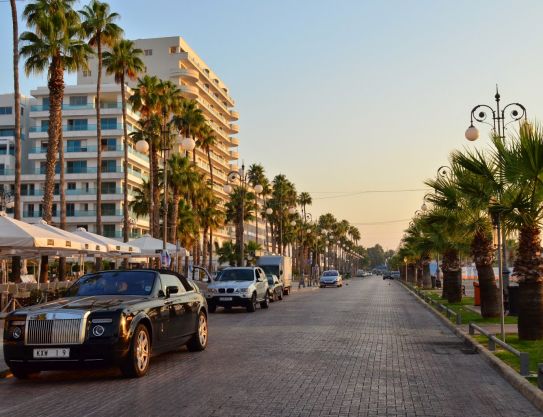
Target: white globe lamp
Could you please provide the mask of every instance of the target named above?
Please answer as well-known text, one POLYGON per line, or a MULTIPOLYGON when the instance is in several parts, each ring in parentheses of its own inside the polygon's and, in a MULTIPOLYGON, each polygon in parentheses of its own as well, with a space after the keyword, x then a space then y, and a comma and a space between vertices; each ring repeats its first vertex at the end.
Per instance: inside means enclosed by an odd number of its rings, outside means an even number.
POLYGON ((258 184, 254 186, 254 190, 257 194, 261 194, 263 190, 263 186, 259 184, 258 184))
POLYGON ((186 137, 182 139, 180 144, 182 149, 185 151, 189 152, 195 149, 196 144, 195 140, 190 137, 186 137))
POLYGON ((289 214, 295 214, 296 212, 296 208, 294 207, 290 207, 288 210, 289 214))
POLYGON ((472 124, 466 131, 465 134, 466 139, 470 141, 474 141, 478 139, 479 137, 479 132, 477 128, 472 124))
POLYGON ((267 213, 265 214, 271 215, 273 213, 273 209, 271 208, 267 208, 265 212, 267 213))
POLYGON ((230 194, 232 191, 232 186, 229 184, 225 184, 223 188, 223 190, 226 194, 230 194))
POLYGON ((290 224, 292 225, 290 226, 295 226, 296 225, 296 221, 294 220, 292 220, 290 224))
POLYGON ((137 140, 135 147, 137 152, 144 154, 146 154, 149 150, 149 145, 147 141, 143 140, 139 140, 138 142, 137 140))

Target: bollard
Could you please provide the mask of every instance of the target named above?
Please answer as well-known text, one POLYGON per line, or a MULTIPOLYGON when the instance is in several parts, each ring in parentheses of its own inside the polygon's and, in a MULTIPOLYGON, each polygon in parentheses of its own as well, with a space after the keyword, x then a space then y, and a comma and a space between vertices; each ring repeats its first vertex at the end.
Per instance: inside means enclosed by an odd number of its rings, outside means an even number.
POLYGON ((538 365, 538 369, 537 378, 538 388, 543 390, 543 363, 539 363, 538 365))
POLYGON ((473 329, 471 322, 469 325, 469 335, 473 335, 475 334, 474 327, 473 329))
POLYGON ((520 374, 523 376, 528 376, 529 374, 529 353, 525 352, 520 352, 519 358, 520 360, 520 374))
POLYGON ((489 337, 488 340, 488 349, 491 351, 495 351, 496 347, 494 340, 493 341, 492 337, 489 337))
POLYGON ((456 323, 457 325, 461 325, 462 324, 462 320, 461 315, 460 313, 457 313, 456 318, 456 323))

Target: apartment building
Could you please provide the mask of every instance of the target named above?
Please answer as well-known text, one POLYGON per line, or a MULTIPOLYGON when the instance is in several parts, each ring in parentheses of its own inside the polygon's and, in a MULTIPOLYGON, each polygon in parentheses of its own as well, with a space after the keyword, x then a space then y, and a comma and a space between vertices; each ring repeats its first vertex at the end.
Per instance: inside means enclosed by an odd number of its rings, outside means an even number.
MULTIPOLYGON (((225 84, 180 36, 173 37, 139 39, 135 40, 135 46, 144 51, 142 59, 146 66, 147 74, 156 76, 162 79, 171 81, 178 85, 184 97, 195 100, 199 106, 216 135, 216 144, 211 150, 211 161, 213 165, 214 179, 214 191, 223 203, 228 199, 222 188, 227 181, 228 172, 239 169, 237 162, 239 155, 237 149, 240 140, 233 135, 239 133, 239 126, 233 122, 238 121, 239 115, 233 108, 235 104, 228 88, 225 84)), ((77 82, 79 86, 96 84, 96 59, 89 63, 89 71, 80 71, 77 75, 77 82)), ((209 162, 205 152, 197 148, 196 157, 196 162, 202 173, 209 173, 209 162)), ((219 243, 226 239, 231 239, 234 235, 231 228, 225 228, 215 232, 217 239, 219 243)), ((135 86, 138 81, 128 80, 129 86, 135 86)), ((105 77, 105 82, 113 82, 111 77, 105 77)))
MULTIPOLYGON (((96 108, 96 86, 86 85, 66 86, 63 104, 63 146, 65 162, 66 202, 66 211, 68 230, 73 230, 82 227, 91 232, 96 232, 96 210, 97 170, 101 169, 102 179, 102 212, 103 234, 108 237, 121 238, 123 221, 123 194, 124 180, 123 163, 124 151, 121 97, 118 85, 105 83, 102 87, 101 110, 101 120, 102 136, 101 143, 97 143, 96 108), (102 153, 101 167, 97 167, 97 151, 99 146, 102 153)), ((23 172, 23 208, 22 219, 31 223, 38 221, 42 216, 42 202, 45 176, 46 155, 48 142, 49 102, 49 92, 47 87, 41 87, 31 92, 34 98, 30 106, 30 117, 33 125, 28 129, 28 161, 23 172)), ((140 189, 143 179, 148 179, 149 167, 148 157, 136 151, 133 143, 129 143, 128 182, 129 200, 133 199, 134 189, 140 189)), ((131 214, 131 235, 135 237, 149 230, 149 220, 131 214)), ((59 182, 55 186, 55 195, 53 207, 53 223, 59 223, 59 182)), ((127 117, 128 132, 133 131, 138 117, 129 107, 127 117)), ((57 181, 59 178, 60 167, 57 163, 57 181)))

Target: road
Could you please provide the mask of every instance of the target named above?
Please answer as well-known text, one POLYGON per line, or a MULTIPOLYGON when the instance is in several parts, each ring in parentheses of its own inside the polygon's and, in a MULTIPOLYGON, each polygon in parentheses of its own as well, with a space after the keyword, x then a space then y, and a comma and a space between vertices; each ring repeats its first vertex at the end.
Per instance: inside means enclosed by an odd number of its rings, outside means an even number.
POLYGON ((28 381, 19 381, 12 378, 0 380, 0 416, 185 416, 358 416, 415 417, 543 416, 476 354, 465 353, 459 340, 397 283, 374 278, 353 279, 343 288, 328 288, 291 295, 284 301, 272 304, 269 309, 250 314, 242 310, 226 313, 221 310, 210 317, 210 345, 204 353, 189 353, 185 349, 153 359, 149 376, 136 380, 123 380, 116 371, 50 372, 28 381))

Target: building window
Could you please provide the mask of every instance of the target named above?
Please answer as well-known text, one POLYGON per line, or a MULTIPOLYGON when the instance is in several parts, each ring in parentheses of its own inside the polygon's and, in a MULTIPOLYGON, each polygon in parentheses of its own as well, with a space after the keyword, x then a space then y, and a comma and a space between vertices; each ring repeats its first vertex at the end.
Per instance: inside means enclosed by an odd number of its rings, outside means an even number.
POLYGON ((41 120, 41 132, 46 132, 48 130, 49 124, 49 120, 41 120))
POLYGON ((88 194, 89 190, 89 183, 84 183, 84 188, 86 193, 87 192, 88 194))
POLYGON ((116 233, 114 224, 104 224, 103 227, 103 236, 107 237, 111 237, 114 238, 116 233))
POLYGON ((82 147, 81 142, 81 140, 69 140, 68 139, 66 148, 67 152, 86 152, 86 146, 82 147))
POLYGON ((70 106, 87 106, 88 102, 87 100, 87 96, 70 96, 69 101, 70 106))
POLYGON ((82 207, 82 211, 87 212, 89 211, 89 205, 88 203, 84 203, 80 206, 82 207))
POLYGON ((101 204, 102 211, 102 215, 105 216, 114 216, 115 214, 115 203, 105 203, 101 204))
POLYGON ((101 150, 104 151, 116 151, 117 149, 117 140, 114 138, 103 138, 105 139, 101 139, 101 150))
POLYGON ((75 215, 75 204, 73 203, 67 203, 66 206, 66 216, 69 217, 74 217, 75 215))
POLYGON ((169 49, 169 53, 171 54, 175 54, 177 51, 177 46, 171 46, 169 49))
POLYGON ((108 173, 117 172, 116 168, 116 161, 114 160, 102 160, 101 163, 101 172, 104 173, 108 173))
POLYGON ((151 56, 153 53, 152 49, 145 49, 144 51, 144 55, 147 56, 151 56))
POLYGON ((68 131, 84 131, 88 130, 88 120, 86 119, 69 119, 68 122, 68 131))
POLYGON ((0 175, 5 175, 5 164, 1 163, 3 164, 0 164, 0 175))
POLYGON ((49 97, 45 97, 43 98, 42 99, 42 110, 49 110, 50 106, 50 102, 49 97))
POLYGON ((11 115, 13 110, 11 106, 3 106, 5 107, 0 107, 0 115, 11 115))
POLYGON ((21 195, 30 196, 36 195, 35 194, 35 184, 21 184, 21 195))
POLYGON ((91 71, 89 70, 83 70, 83 77, 90 77, 91 75, 91 71))
POLYGON ((115 194, 116 192, 116 183, 114 182, 102 182, 101 187, 102 193, 105 194, 115 194))
POLYGON ((66 172, 69 173, 87 173, 87 162, 86 160, 84 161, 68 161, 67 163, 66 172))
POLYGON ((7 145, 3 144, 4 145, 0 145, 0 155, 7 155, 7 145))
POLYGON ((57 205, 55 202, 52 207, 52 215, 53 217, 57 217, 57 205))
POLYGON ((59 191, 60 187, 59 183, 55 183, 54 186, 54 195, 59 195, 59 191))
POLYGON ((115 118, 102 118, 101 121, 101 128, 105 130, 108 129, 117 129, 117 119, 115 118))
POLYGON ((76 190, 76 183, 74 182, 68 182, 67 185, 67 189, 70 190, 76 190))
POLYGON ((28 204, 27 209, 27 216, 25 217, 34 217, 34 204, 28 204))

